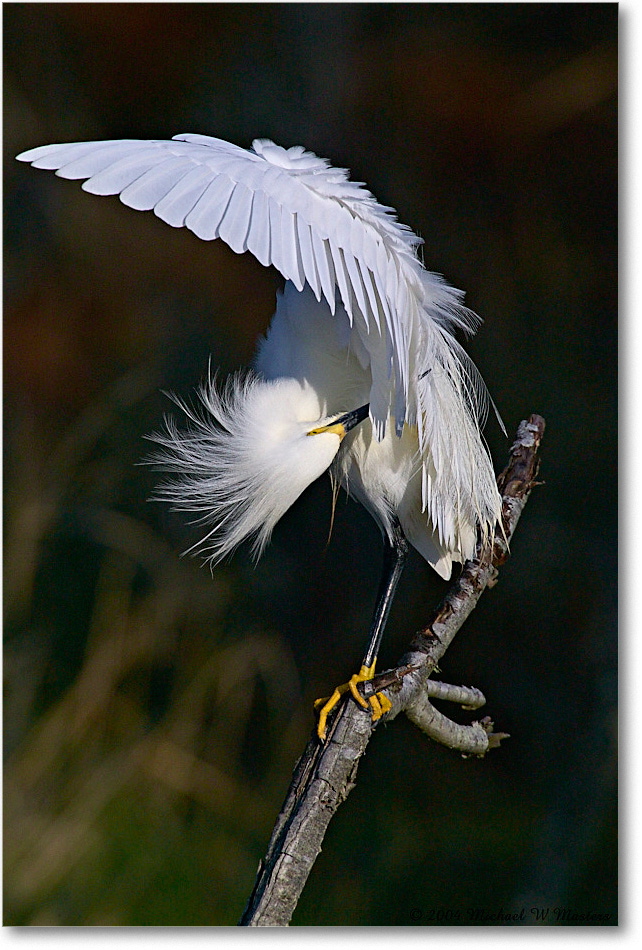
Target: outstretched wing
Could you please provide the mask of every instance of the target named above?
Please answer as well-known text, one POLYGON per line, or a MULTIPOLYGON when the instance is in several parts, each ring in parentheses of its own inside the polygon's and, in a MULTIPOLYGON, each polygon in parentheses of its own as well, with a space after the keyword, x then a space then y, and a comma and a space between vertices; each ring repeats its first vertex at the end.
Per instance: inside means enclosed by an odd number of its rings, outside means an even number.
POLYGON ((70 179, 86 179, 82 189, 97 195, 119 195, 122 202, 136 210, 150 210, 173 227, 186 227, 205 241, 221 237, 237 254, 249 250, 263 265, 273 265, 301 291, 307 283, 319 301, 324 298, 334 315, 338 296, 369 359, 371 372, 370 413, 376 438, 382 440, 391 412, 399 435, 405 423, 418 426, 423 478, 423 502, 442 538, 454 546, 458 523, 493 525, 497 512, 497 496, 492 467, 480 437, 479 422, 484 413, 486 392, 480 377, 453 336, 454 328, 474 329, 475 317, 461 305, 461 293, 424 268, 415 251, 421 240, 396 220, 392 209, 379 204, 362 183, 350 182, 348 173, 298 146, 285 149, 266 139, 256 139, 249 151, 207 135, 181 134, 169 141, 126 140, 49 145, 23 152, 17 158, 70 179))
POLYGON ((394 412, 398 432, 405 421, 414 422, 419 411, 413 381, 413 351, 426 301, 426 276, 433 278, 429 291, 435 316, 444 322, 456 310, 457 293, 424 271, 414 251, 420 239, 395 220, 391 209, 380 205, 362 184, 348 181, 348 174, 300 147, 285 149, 265 139, 254 140, 251 151, 205 135, 182 134, 169 141, 126 140, 49 145, 25 151, 17 158, 44 169, 56 169, 59 177, 84 180, 83 189, 97 195, 119 195, 122 202, 137 210, 150 210, 173 227, 186 227, 204 241, 221 237, 237 254, 249 250, 264 265, 272 264, 300 290, 307 282, 319 301, 323 296, 334 314, 337 292, 370 358, 372 370, 371 414, 378 438, 382 438, 390 412, 394 412))

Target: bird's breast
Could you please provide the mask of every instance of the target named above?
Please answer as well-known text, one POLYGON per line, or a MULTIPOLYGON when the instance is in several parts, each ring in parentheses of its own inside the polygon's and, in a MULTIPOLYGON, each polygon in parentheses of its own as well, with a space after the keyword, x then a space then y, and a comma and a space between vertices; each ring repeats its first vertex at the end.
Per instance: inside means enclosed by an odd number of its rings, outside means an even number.
POLYGON ((345 438, 339 458, 340 476, 344 488, 364 505, 380 523, 387 524, 391 510, 397 510, 413 491, 418 488, 417 499, 420 506, 420 469, 419 446, 416 427, 404 426, 401 437, 396 436, 393 423, 388 425, 383 439, 379 443, 374 437, 370 420, 366 420, 345 438))

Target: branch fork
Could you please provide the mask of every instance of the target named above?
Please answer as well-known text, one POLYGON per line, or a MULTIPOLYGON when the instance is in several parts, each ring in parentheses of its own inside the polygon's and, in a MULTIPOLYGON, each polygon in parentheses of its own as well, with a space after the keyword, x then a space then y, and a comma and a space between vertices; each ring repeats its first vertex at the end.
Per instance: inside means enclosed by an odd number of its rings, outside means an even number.
POLYGON ((480 690, 473 687, 457 686, 426 678, 421 666, 407 666, 387 671, 362 686, 364 698, 389 687, 387 694, 393 705, 386 717, 387 722, 403 711, 409 720, 426 734, 430 739, 466 755, 484 756, 490 749, 498 747, 502 739, 510 737, 505 733, 493 733, 493 723, 488 716, 469 725, 462 725, 450 719, 434 707, 430 700, 435 699, 456 703, 466 710, 475 710, 486 704, 486 699, 480 690), (404 678, 418 673, 417 681, 410 686, 404 683, 404 678))
MULTIPOLYGON (((365 697, 383 689, 393 705, 384 720, 390 720, 402 712, 431 738, 464 754, 482 756, 490 749, 498 746, 506 734, 493 732, 493 723, 488 716, 465 727, 450 720, 434 707, 430 699, 447 700, 473 710, 486 703, 483 694, 476 688, 450 685, 429 679, 486 587, 494 586, 499 568, 508 558, 510 541, 522 511, 537 480, 539 447, 545 431, 545 420, 537 414, 520 423, 506 468, 497 479, 502 498, 502 534, 495 537, 491 545, 479 545, 474 559, 465 563, 462 571, 426 624, 413 638, 396 667, 359 686, 365 697)), ((261 862, 255 885, 240 923, 245 926, 287 926, 321 846, 329 822, 354 785, 357 768, 374 729, 371 715, 354 702, 343 703, 330 723, 326 741, 321 745, 315 730, 294 771, 292 782, 274 829, 265 859, 261 862)))

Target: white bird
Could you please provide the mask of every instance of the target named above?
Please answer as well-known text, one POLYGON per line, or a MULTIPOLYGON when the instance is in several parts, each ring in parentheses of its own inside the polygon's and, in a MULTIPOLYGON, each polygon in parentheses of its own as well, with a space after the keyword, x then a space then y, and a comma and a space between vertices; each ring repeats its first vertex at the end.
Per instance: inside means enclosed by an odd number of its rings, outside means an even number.
MULTIPOLYGON (((369 708, 356 684, 373 677, 381 636, 410 543, 441 576, 449 579, 453 561, 461 563, 473 555, 477 536, 491 540, 502 508, 491 461, 481 435, 488 399, 481 377, 455 338, 457 328, 473 332, 479 320, 461 304, 464 295, 424 268, 416 253, 421 240, 395 218, 393 209, 380 205, 362 183, 350 182, 347 173, 299 146, 285 149, 264 138, 253 141, 250 151, 205 135, 181 134, 168 141, 127 140, 49 145, 23 152, 17 158, 68 179, 87 179, 81 187, 94 195, 119 195, 122 202, 136 210, 150 210, 173 227, 186 227, 203 240, 220 238, 239 254, 248 250, 264 265, 274 265, 287 280, 266 337, 260 341, 252 373, 232 377, 221 392, 211 377, 201 389, 199 411, 183 404, 190 426, 181 433, 170 419, 165 433, 154 438, 163 445, 162 463, 177 479, 159 490, 160 496, 197 515, 210 530, 197 546, 214 564, 250 537, 259 557, 278 521, 310 483, 330 468, 335 481, 369 510, 384 535, 384 570, 368 644, 359 674, 337 689, 321 711, 318 730, 323 740, 328 713, 347 689, 364 708, 369 708)), ((391 706, 382 692, 368 700, 375 720, 391 706)))

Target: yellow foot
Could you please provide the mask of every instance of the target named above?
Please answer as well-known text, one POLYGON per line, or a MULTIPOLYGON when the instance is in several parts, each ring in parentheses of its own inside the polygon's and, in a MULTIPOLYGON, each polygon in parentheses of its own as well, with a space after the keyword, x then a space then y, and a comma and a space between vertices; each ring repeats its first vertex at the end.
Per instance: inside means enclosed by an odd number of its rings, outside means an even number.
POLYGON ((374 677, 376 662, 376 658, 371 667, 362 666, 359 673, 353 675, 347 683, 342 684, 335 689, 331 697, 317 700, 314 705, 316 709, 320 709, 317 731, 320 740, 324 742, 326 735, 326 728, 328 715, 337 704, 345 693, 350 692, 354 699, 365 709, 372 708, 372 720, 376 721, 389 711, 392 705, 389 699, 382 693, 375 694, 366 700, 360 693, 357 687, 358 683, 370 680, 374 677))

